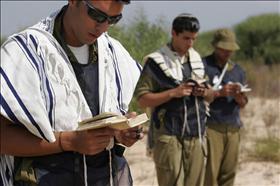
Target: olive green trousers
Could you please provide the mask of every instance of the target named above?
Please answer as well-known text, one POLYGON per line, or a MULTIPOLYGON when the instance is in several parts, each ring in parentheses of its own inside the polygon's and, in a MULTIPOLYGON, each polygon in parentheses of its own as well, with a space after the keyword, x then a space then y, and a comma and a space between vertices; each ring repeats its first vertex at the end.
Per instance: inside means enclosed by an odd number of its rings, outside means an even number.
POLYGON ((153 152, 153 156, 156 168, 158 182, 159 186, 197 186, 203 184, 205 162, 204 150, 207 150, 206 147, 201 145, 198 138, 192 138, 183 140, 179 139, 175 136, 171 136, 162 134, 162 135, 157 136, 153 152))
POLYGON ((206 131, 207 144, 208 150, 208 155, 205 175, 205 179, 204 186, 232 186, 234 183, 234 179, 236 174, 236 170, 238 161, 239 146, 240 140, 240 129, 238 128, 229 127, 226 125, 222 125, 212 124, 214 125, 209 125, 206 131))

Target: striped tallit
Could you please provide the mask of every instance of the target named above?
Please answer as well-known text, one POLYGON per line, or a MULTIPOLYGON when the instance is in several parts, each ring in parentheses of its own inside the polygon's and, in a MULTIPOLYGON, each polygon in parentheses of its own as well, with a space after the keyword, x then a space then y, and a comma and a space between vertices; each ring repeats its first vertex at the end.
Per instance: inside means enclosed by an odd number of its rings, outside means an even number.
MULTIPOLYGON (((183 63, 187 62, 187 58, 183 56, 181 59, 177 56, 175 52, 171 51, 169 47, 166 45, 157 51, 148 55, 144 58, 145 62, 148 58, 152 58, 159 66, 165 74, 166 76, 171 78, 177 81, 182 81, 182 73, 183 63), (172 69, 176 69, 177 70, 172 70, 172 69), (173 73, 176 72, 178 73, 173 73)), ((192 69, 192 73, 191 77, 195 80, 200 79, 204 79, 205 77, 205 71, 203 63, 201 58, 198 52, 197 52, 192 48, 190 48, 185 56, 189 56, 189 59, 190 65, 192 69)))
MULTIPOLYGON (((1 90, 0 95, 1 101, 0 110, 2 115, 17 125, 22 125, 26 128, 33 134, 49 142, 55 142, 54 131, 68 131, 75 130, 79 121, 91 117, 91 113, 76 79, 75 74, 69 61, 67 56, 60 45, 52 36, 55 18, 59 11, 54 13, 34 26, 27 29, 8 38, 6 42, 1 46, 1 65, 0 69, 1 81, 1 90)), ((123 114, 128 111, 128 106, 133 94, 134 89, 139 77, 141 67, 131 57, 120 43, 105 33, 98 38, 99 72, 99 90, 100 112, 110 111, 123 114)), ((13 156, 0 155, 1 167, 1 180, 5 186, 13 185, 12 181, 13 171, 13 156)))

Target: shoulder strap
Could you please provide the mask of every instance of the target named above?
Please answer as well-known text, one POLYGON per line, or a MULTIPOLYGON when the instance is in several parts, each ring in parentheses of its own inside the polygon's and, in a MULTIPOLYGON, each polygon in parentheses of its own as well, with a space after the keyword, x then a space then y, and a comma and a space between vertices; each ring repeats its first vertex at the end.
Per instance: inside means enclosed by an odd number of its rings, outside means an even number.
POLYGON ((214 90, 218 90, 224 76, 226 71, 227 71, 228 66, 228 62, 227 62, 223 69, 222 73, 221 74, 218 79, 218 81, 214 84, 213 88, 214 90))

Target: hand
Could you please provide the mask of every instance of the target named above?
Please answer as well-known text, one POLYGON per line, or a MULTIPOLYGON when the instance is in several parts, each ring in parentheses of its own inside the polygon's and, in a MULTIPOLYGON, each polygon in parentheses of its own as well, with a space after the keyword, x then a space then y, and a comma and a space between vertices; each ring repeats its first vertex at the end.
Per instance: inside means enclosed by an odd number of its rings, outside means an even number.
POLYGON ((82 154, 93 155, 103 151, 109 144, 110 143, 110 139, 114 137, 114 130, 109 128, 103 128, 99 129, 91 130, 79 131, 63 132, 60 137, 61 137, 61 144, 64 150, 67 151, 73 151, 78 152, 82 154))
POLYGON ((193 87, 192 95, 195 96, 199 96, 204 97, 206 92, 206 88, 204 84, 201 84, 193 87))
POLYGON ((224 85, 222 89, 220 91, 220 95, 226 97, 226 96, 230 96, 234 97, 241 92, 241 88, 240 85, 239 85, 235 83, 229 83, 225 85, 224 85))
POLYGON ((124 130, 118 131, 115 132, 115 136, 118 142, 128 147, 132 146, 133 144, 144 137, 143 128, 142 126, 136 126, 136 127, 124 130))
POLYGON ((179 98, 185 96, 190 96, 193 90, 193 88, 195 84, 191 82, 187 82, 189 83, 183 83, 176 87, 177 88, 171 89, 171 97, 174 97, 179 98))
POLYGON ((242 108, 248 103, 248 99, 246 95, 243 93, 241 92, 237 94, 234 96, 235 101, 237 102, 240 107, 241 108, 242 108))
MULTIPOLYGON (((128 147, 132 146, 136 141, 143 138, 144 136, 143 131, 143 127, 141 126, 136 126, 136 127, 124 130, 118 131, 115 132, 115 137, 119 143, 120 143, 128 147)), ((136 117, 137 113, 135 112, 131 112, 127 114, 126 115, 127 118, 131 118, 136 117)))

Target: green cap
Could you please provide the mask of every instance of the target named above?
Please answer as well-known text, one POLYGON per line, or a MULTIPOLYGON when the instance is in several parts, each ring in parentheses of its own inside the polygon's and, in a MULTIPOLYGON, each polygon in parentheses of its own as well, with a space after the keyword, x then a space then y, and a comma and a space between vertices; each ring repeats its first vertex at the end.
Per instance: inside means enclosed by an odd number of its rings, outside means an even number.
POLYGON ((213 37, 212 45, 215 47, 221 48, 227 50, 234 51, 239 49, 240 48, 238 44, 236 42, 236 38, 235 33, 228 29, 218 29, 214 34, 214 39, 213 37))

